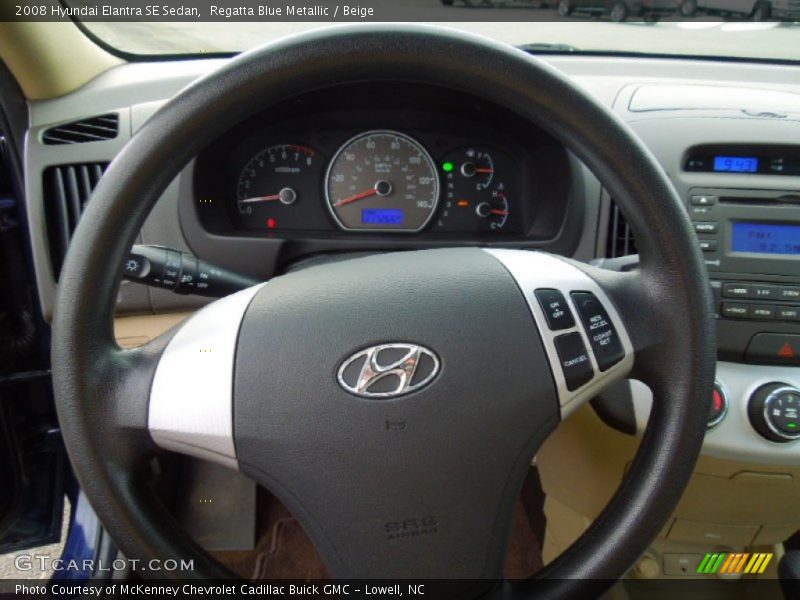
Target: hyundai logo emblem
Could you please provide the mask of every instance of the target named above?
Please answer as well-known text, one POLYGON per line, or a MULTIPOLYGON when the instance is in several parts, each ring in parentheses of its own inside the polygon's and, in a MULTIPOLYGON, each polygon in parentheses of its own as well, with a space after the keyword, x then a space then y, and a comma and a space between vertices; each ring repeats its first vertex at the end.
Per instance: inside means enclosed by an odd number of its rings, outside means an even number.
POLYGON ((440 367, 440 361, 434 352, 422 346, 406 343, 390 343, 367 348, 352 355, 343 362, 337 373, 337 381, 348 392, 366 398, 391 398, 403 395, 420 389, 432 381, 438 374, 440 367))

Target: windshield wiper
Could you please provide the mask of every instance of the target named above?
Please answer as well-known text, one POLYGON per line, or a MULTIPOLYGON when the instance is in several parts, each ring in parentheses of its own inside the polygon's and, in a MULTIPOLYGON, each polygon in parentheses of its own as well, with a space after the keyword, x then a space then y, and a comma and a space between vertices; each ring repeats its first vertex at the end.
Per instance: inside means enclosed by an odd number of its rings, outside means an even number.
POLYGON ((541 54, 554 53, 569 53, 580 52, 580 49, 572 45, 560 43, 544 43, 538 42, 519 45, 518 48, 526 52, 534 54, 541 53, 541 54))

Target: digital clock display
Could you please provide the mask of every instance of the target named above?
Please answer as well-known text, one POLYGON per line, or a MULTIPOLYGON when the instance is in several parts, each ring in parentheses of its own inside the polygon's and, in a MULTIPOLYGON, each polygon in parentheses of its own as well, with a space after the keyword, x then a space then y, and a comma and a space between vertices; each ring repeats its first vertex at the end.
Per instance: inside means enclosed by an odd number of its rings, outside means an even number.
POLYGON ((361 220, 362 224, 379 225, 401 225, 404 220, 404 212, 400 209, 387 209, 371 208, 369 209, 362 209, 361 214, 361 220))
POLYGON ((754 157, 720 156, 714 157, 714 171, 719 172, 750 173, 758 172, 759 159, 754 157))
POLYGON ((779 255, 800 255, 800 225, 735 222, 733 226, 732 237, 732 252, 779 255))

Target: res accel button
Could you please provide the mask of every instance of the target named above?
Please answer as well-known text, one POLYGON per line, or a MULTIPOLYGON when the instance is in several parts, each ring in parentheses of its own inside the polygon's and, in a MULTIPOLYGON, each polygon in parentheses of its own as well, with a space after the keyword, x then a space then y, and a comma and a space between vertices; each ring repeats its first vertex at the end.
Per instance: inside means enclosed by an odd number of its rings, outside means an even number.
POLYGON ((624 358, 624 350, 620 339, 605 308, 593 293, 586 292, 575 292, 571 294, 585 329, 597 361, 598 366, 601 371, 606 371, 624 358))
POLYGON ((589 356, 580 333, 574 332, 557 337, 554 341, 568 391, 575 391, 590 381, 593 377, 594 373, 589 356))
POLYGON ((539 289, 535 291, 536 297, 545 315, 550 330, 557 331, 571 328, 575 326, 574 318, 564 296, 560 291, 552 289, 539 289))

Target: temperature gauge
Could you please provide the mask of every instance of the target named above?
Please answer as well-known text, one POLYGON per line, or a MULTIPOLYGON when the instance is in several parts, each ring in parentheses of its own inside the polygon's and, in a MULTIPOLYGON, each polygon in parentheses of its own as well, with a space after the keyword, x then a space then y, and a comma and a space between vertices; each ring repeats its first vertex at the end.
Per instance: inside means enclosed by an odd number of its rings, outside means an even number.
POLYGON ((499 183, 491 192, 491 198, 478 203, 475 208, 475 212, 478 217, 485 220, 488 225, 489 229, 495 230, 503 228, 508 220, 510 214, 508 198, 505 191, 505 187, 503 183, 499 183))

